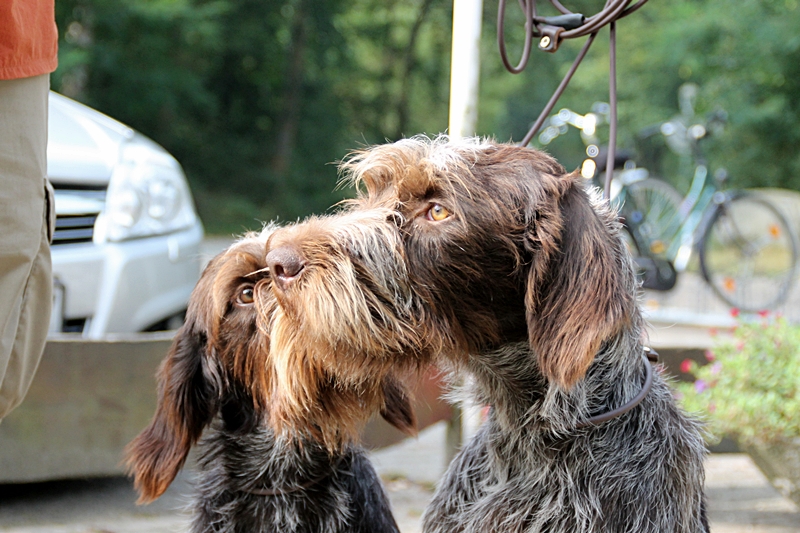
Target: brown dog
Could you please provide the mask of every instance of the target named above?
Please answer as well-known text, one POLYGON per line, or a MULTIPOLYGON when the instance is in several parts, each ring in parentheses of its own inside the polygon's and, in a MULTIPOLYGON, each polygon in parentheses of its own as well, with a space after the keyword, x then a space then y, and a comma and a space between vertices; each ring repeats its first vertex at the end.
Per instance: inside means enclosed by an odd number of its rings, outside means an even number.
MULTIPOLYGON (((271 237, 267 259, 279 308, 274 313, 272 336, 280 392, 291 397, 281 402, 293 413, 284 417, 301 423, 321 382, 308 376, 325 376, 344 387, 373 392, 392 371, 421 368, 421 364, 435 359, 473 383, 477 402, 492 405, 488 422, 453 462, 425 516, 424 531, 445 533, 515 531, 586 532, 706 532, 703 487, 704 447, 698 426, 678 409, 661 375, 652 376, 642 344, 644 323, 637 301, 638 286, 630 257, 621 239, 617 215, 596 197, 586 192, 579 176, 567 173, 553 158, 535 150, 474 139, 456 142, 417 137, 355 153, 341 167, 360 192, 341 212, 277 230, 271 237)), ((374 402, 368 393, 363 406, 370 410, 374 402)))
MULTIPOLYGON (((303 428, 290 428, 282 423, 283 432, 277 436, 267 422, 281 411, 274 399, 281 397, 269 335, 276 306, 266 262, 266 240, 275 228, 271 226, 259 234, 248 235, 214 258, 205 270, 190 299, 185 326, 180 329, 158 373, 158 405, 152 422, 127 448, 127 461, 143 503, 154 500, 167 489, 207 425, 212 429, 200 445, 199 477, 192 529, 194 533, 217 531, 264 531, 398 533, 384 490, 362 448, 339 439, 338 418, 347 428, 361 424, 371 415, 358 401, 358 392, 339 386, 327 377, 315 387, 316 396, 308 401, 303 428)), ((398 380, 386 373, 370 400, 389 422, 405 432, 413 432, 415 423, 409 400, 398 380)))

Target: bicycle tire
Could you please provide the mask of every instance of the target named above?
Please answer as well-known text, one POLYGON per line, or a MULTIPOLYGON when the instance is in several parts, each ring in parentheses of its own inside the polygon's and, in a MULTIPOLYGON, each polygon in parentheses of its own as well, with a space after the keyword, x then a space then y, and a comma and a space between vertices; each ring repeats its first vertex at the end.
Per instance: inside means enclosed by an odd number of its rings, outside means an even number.
POLYGON ((797 239, 788 220, 769 200, 754 193, 736 192, 723 200, 709 220, 699 244, 701 273, 714 292, 724 301, 733 307, 746 312, 754 312, 773 309, 784 302, 788 295, 796 274, 798 250, 797 239))
POLYGON ((640 255, 663 258, 675 236, 679 222, 678 214, 683 198, 679 192, 669 184, 656 178, 647 178, 630 184, 626 187, 625 202, 623 209, 626 221, 630 228, 640 255))

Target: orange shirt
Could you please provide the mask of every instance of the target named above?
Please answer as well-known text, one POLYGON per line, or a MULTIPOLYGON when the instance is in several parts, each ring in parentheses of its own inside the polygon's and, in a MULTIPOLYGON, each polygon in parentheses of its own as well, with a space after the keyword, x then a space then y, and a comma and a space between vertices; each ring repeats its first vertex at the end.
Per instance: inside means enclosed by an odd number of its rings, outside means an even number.
POLYGON ((54 0, 0 0, 0 79, 13 79, 30 77, 50 73, 56 69, 57 60, 58 31, 55 23, 54 0))

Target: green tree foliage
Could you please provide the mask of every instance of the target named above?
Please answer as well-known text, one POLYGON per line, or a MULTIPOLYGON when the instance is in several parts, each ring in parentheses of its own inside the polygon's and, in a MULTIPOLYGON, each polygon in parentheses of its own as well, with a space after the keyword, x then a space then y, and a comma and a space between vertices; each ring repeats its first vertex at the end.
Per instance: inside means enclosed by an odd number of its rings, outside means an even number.
POLYGON ((289 219, 325 209, 337 200, 335 162, 355 147, 425 130, 437 132, 446 128, 447 72, 449 34, 437 30, 450 19, 449 3, 429 1, 384 3, 295 0, 277 3, 251 0, 60 0, 56 16, 61 31, 60 66, 53 79, 54 88, 126 122, 161 143, 182 162, 191 181, 202 216, 211 230, 237 231, 256 225, 256 220, 289 219))
POLYGON ((423 132, 438 133, 447 127, 451 9, 448 1, 430 0, 376 2, 372 0, 355 0, 334 22, 344 39, 344 51, 354 69, 342 76, 335 88, 338 97, 343 104, 347 118, 350 136, 359 136, 371 143, 397 139, 423 132))
MULTIPOLYGON (((53 88, 126 122, 165 146, 184 164, 204 220, 211 231, 239 232, 276 217, 285 220, 325 210, 348 192, 335 190, 337 161, 353 148, 424 132, 433 134, 447 130, 452 0, 278 0, 58 0, 56 10, 61 35, 59 68, 53 77, 53 88)), ((689 80, 702 88, 696 107, 699 116, 721 107, 729 113, 729 123, 725 133, 707 143, 712 160, 727 164, 738 186, 774 185, 800 188, 797 115, 800 104, 800 11, 797 0, 743 0, 734 4, 707 0, 654 1, 619 23, 620 143, 632 146, 639 129, 667 119, 678 112, 677 87, 689 80)), ((497 2, 484 1, 479 132, 503 140, 520 139, 544 105, 583 42, 566 42, 555 55, 534 51, 528 68, 520 75, 509 74, 501 67, 496 44, 497 2)), ((586 113, 593 102, 607 99, 607 36, 604 30, 559 105, 586 113)), ((514 62, 522 47, 522 18, 517 2, 509 2, 506 41, 514 62)), ((571 169, 580 164, 583 148, 576 134, 547 147, 571 169)), ((590 15, 602 7, 602 0, 576 0, 566 5, 590 15)))

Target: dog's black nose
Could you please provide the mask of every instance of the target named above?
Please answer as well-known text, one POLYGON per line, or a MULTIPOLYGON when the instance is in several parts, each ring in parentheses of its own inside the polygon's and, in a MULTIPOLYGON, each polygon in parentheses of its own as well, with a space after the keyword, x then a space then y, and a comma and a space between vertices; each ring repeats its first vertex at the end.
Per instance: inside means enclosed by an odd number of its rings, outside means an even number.
POLYGON ((268 252, 266 259, 272 279, 283 289, 287 289, 299 276, 302 272, 305 266, 306 262, 301 253, 295 247, 283 245, 268 252))

